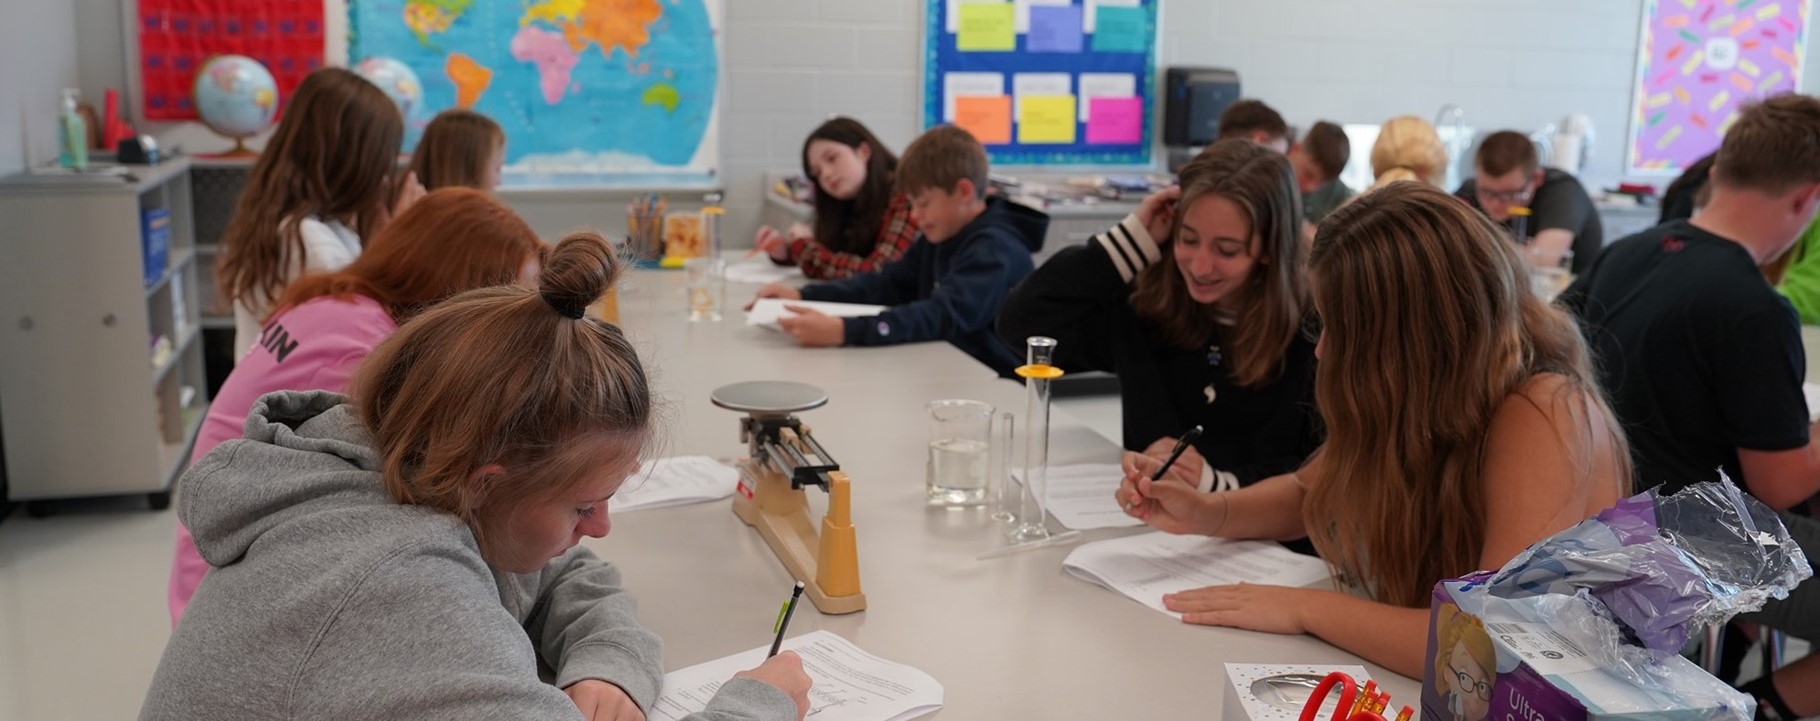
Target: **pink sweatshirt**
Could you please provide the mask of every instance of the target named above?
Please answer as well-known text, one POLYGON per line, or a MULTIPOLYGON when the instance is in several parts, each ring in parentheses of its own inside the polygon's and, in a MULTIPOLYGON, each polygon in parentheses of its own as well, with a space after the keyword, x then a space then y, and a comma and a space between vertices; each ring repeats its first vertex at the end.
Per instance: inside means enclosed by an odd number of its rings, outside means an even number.
MULTIPOLYGON (((274 317, 261 331, 248 353, 241 358, 215 397, 198 436, 191 459, 192 465, 223 442, 241 437, 247 414, 257 399, 267 393, 284 390, 326 390, 345 394, 350 378, 364 358, 398 327, 387 311, 374 299, 357 295, 347 299, 323 297, 307 301, 274 317)), ((209 567, 198 553, 188 530, 179 522, 176 550, 169 590, 169 605, 174 626, 209 567)))

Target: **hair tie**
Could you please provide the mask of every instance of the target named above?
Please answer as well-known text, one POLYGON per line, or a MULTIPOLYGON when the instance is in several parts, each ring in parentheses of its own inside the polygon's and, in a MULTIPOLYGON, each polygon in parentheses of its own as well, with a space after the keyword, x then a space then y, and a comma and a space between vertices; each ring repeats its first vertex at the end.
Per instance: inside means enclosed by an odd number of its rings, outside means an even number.
POLYGON ((557 312, 566 317, 575 320, 583 319, 585 312, 585 308, 580 306, 568 306, 560 302, 554 298, 547 292, 540 292, 541 298, 557 312))

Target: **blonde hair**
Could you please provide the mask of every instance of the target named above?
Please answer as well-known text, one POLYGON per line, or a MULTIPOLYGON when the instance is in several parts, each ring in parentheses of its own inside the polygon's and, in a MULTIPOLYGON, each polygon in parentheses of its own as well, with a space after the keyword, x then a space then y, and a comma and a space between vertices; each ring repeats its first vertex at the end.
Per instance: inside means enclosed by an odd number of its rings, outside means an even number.
MULTIPOLYGON (((1253 271, 1234 292, 1241 310, 1229 344, 1233 377, 1241 387, 1255 387, 1272 381, 1279 375, 1287 349, 1301 329, 1309 303, 1306 277, 1302 271, 1304 250, 1300 231, 1301 209, 1292 166, 1284 155, 1248 140, 1234 138, 1216 142, 1180 170, 1179 179, 1182 192, 1171 237, 1179 236, 1186 209, 1203 198, 1218 197, 1231 201, 1246 214, 1252 234, 1259 239, 1253 271)), ((1156 325, 1165 343, 1186 350, 1206 345, 1217 325, 1213 305, 1196 303, 1189 294, 1173 252, 1165 251, 1161 259, 1138 274, 1129 302, 1138 316, 1156 325)))
POLYGON ((1462 610, 1456 605, 1447 602, 1438 609, 1434 666, 1435 690, 1439 692, 1446 678, 1452 674, 1453 646, 1463 645, 1468 655, 1479 667, 1495 677, 1497 670, 1495 650, 1479 618, 1462 610))
MULTIPOLYGON (((1562 439, 1571 446, 1599 448, 1598 435, 1608 438, 1616 477, 1629 479, 1627 446, 1599 390, 1584 340, 1573 319, 1535 296, 1523 260, 1498 227, 1451 195, 1419 183, 1394 183, 1335 211, 1320 226, 1308 265, 1324 327, 1323 356, 1316 370, 1315 398, 1327 425, 1327 439, 1317 454, 1328 473, 1311 487, 1302 513, 1313 544, 1341 575, 1361 584, 1378 601, 1408 607, 1426 606, 1433 583, 1480 569, 1487 515, 1483 465, 1495 412, 1538 374, 1562 376, 1558 399, 1575 409, 1579 435, 1562 439)), ((1598 472, 1597 458, 1579 458, 1577 471, 1585 481, 1598 472)))
POLYGON ((648 439, 653 406, 646 374, 633 347, 617 327, 581 314, 613 284, 622 267, 605 239, 590 231, 567 236, 548 254, 538 288, 504 285, 465 292, 420 314, 374 350, 352 381, 353 397, 383 462, 382 477, 386 490, 397 502, 428 507, 463 518, 480 538, 480 511, 516 507, 570 493, 599 462, 600 448, 639 450, 648 439), (476 472, 494 463, 505 472, 477 477, 476 472))
POLYGON ((1371 188, 1376 189, 1398 180, 1415 180, 1437 187, 1444 183, 1449 160, 1446 149, 1434 127, 1427 121, 1417 116, 1407 115, 1392 118, 1382 125, 1369 155, 1375 181, 1371 188))

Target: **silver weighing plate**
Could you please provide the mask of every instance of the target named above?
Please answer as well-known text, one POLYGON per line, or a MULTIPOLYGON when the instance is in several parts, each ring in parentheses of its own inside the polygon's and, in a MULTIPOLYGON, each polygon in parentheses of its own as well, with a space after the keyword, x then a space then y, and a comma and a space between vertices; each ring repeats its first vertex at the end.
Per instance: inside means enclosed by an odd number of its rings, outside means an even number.
POLYGON ((750 381, 722 386, 711 393, 711 402, 718 407, 759 416, 778 416, 813 409, 824 405, 829 401, 826 392, 819 388, 808 384, 784 381, 750 381))

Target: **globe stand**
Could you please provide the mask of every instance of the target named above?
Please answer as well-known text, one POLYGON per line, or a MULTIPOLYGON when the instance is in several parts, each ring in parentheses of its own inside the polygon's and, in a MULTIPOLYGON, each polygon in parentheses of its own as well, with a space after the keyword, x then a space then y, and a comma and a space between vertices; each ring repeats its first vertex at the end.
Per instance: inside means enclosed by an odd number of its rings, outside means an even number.
POLYGON ((245 137, 234 138, 234 147, 223 153, 205 156, 205 157, 222 158, 250 158, 257 157, 258 151, 253 150, 245 146, 245 137))

